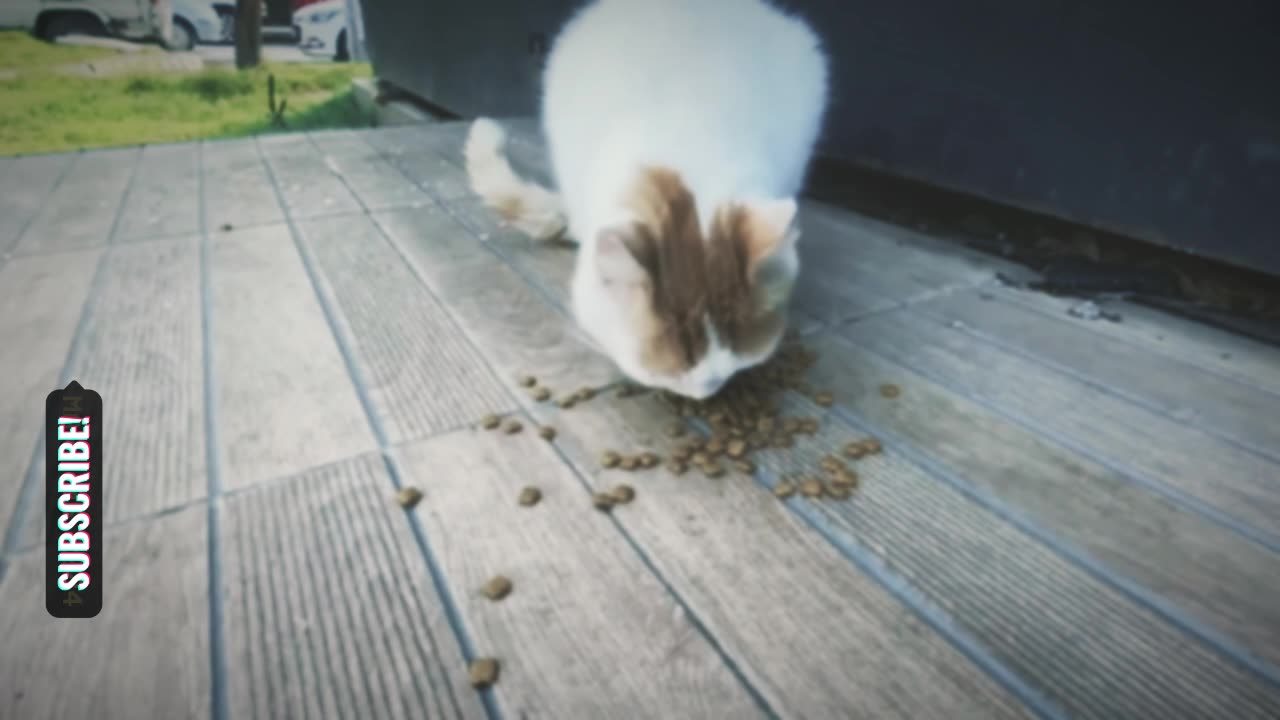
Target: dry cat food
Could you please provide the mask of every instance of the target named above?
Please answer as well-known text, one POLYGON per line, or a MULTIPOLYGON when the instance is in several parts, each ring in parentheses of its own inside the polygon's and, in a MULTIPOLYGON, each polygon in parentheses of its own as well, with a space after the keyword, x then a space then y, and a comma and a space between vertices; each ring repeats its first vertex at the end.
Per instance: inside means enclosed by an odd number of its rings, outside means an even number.
MULTIPOLYGON (((620 384, 612 395, 622 399, 645 395, 657 396, 672 412, 672 417, 661 425, 658 432, 670 442, 669 450, 602 451, 598 461, 603 468, 633 471, 663 466, 670 475, 683 475, 694 469, 706 478, 719 478, 730 472, 753 476, 759 464, 751 457, 758 451, 805 447, 809 453, 821 428, 821 418, 784 414, 779 406, 780 394, 790 391, 802 395, 821 408, 835 405, 835 393, 815 388, 803 378, 817 361, 817 354, 795 345, 782 348, 770 362, 738 374, 714 397, 699 401, 629 383, 620 384)), ((810 498, 848 499, 859 484, 859 476, 845 463, 880 452, 880 443, 874 437, 849 442, 822 457, 808 475, 780 479, 772 491, 781 500, 797 494, 810 498)), ((592 505, 603 512, 635 499, 635 488, 622 484, 610 491, 592 493, 592 505)), ((600 391, 586 386, 554 400, 556 405, 565 410, 595 397, 600 391)), ((553 400, 553 393, 532 375, 520 375, 518 381, 538 402, 553 400)), ((489 415, 482 422, 487 430, 501 426, 509 435, 520 432, 520 422, 489 415)), ((520 493, 520 505, 533 505, 542 494, 530 486, 520 493)), ((551 442, 558 433, 549 426, 540 426, 537 434, 551 442)), ((891 398, 899 393, 897 385, 880 385, 880 393, 891 398)))
POLYGON ((535 505, 540 501, 542 494, 539 488, 532 486, 527 486, 521 490, 518 500, 519 505, 527 507, 535 505))
POLYGON ((499 662, 493 658, 478 658, 469 665, 469 680, 472 687, 476 689, 482 689, 490 687, 497 681, 499 674, 499 662))
POLYGON ((880 386, 880 392, 883 397, 888 398, 897 398, 900 394, 900 389, 897 385, 891 384, 884 384, 880 386))
POLYGON ((483 596, 490 600, 496 601, 504 598, 509 595, 513 588, 512 582, 506 576, 498 575, 492 578, 482 587, 481 592, 483 596))
POLYGON ((597 492, 592 494, 592 504, 597 510, 607 511, 612 509, 616 502, 612 494, 605 492, 597 492))
POLYGON ((396 499, 399 505, 404 508, 411 508, 420 502, 424 495, 418 488, 408 486, 401 489, 397 492, 396 499))
POLYGON ((504 432, 509 435, 513 435, 518 433, 523 429, 523 425, 517 420, 511 419, 503 427, 504 432))
POLYGON ((857 487, 858 483, 858 477, 857 473, 846 468, 843 468, 836 471, 832 474, 831 483, 836 486, 845 487, 851 489, 857 487))

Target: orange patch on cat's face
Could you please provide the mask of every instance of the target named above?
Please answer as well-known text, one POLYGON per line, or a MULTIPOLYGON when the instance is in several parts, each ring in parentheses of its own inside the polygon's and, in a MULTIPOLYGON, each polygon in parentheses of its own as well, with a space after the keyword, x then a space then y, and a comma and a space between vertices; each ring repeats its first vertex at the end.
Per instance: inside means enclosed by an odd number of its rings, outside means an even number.
POLYGON ((745 207, 729 206, 718 210, 706 237, 701 229, 693 196, 676 173, 664 168, 651 168, 642 172, 627 202, 639 221, 628 239, 628 248, 647 273, 647 284, 642 287, 648 302, 637 302, 634 321, 643 343, 641 361, 650 372, 674 376, 695 366, 709 348, 708 324, 719 339, 738 354, 752 356, 765 352, 786 328, 786 308, 764 309, 760 290, 751 275, 762 248, 771 247, 775 239, 762 237, 765 231, 745 207))

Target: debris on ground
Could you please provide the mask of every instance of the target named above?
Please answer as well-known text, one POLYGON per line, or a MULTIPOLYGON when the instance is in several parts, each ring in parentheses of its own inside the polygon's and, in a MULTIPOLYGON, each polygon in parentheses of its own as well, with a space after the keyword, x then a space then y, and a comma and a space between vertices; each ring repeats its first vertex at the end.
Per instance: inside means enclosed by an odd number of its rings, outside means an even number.
POLYGON ((481 589, 481 594, 489 600, 497 601, 502 599, 509 595, 513 588, 513 584, 510 579, 501 575, 497 575, 490 579, 481 589))
POLYGON ((396 495, 397 503, 403 508, 411 508, 418 504, 425 495, 417 487, 408 486, 399 490, 396 495))
POLYGON ((499 662, 493 658, 478 658, 469 665, 469 680, 472 687, 476 689, 485 689, 496 683, 499 675, 499 662))

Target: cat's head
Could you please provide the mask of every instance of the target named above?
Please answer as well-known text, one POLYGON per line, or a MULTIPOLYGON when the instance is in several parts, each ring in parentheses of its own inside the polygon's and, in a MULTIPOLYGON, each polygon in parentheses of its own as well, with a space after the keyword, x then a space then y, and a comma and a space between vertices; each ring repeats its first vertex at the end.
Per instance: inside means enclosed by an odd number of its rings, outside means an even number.
POLYGON ((664 169, 646 169, 624 201, 623 219, 599 231, 595 238, 584 243, 574 281, 574 307, 578 322, 630 379, 700 400, 713 394, 735 373, 763 362, 771 356, 785 332, 788 300, 798 271, 795 199, 748 199, 718 207, 704 231, 693 196, 675 173, 664 169))

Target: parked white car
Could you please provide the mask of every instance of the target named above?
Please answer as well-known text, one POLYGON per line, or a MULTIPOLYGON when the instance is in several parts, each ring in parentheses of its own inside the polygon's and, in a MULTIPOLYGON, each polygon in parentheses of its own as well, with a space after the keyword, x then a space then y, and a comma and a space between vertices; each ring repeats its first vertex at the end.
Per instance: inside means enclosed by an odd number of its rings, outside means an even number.
POLYGON ((85 35, 115 37, 130 40, 146 41, 159 39, 163 41, 169 24, 165 19, 171 11, 168 0, 0 0, 0 28, 24 29, 45 40, 52 41, 67 35, 85 35))
POLYGON ((332 57, 336 61, 346 61, 350 59, 348 43, 346 0, 323 0, 325 1, 304 6, 293 15, 293 22, 297 35, 300 49, 311 55, 332 57))
POLYGON ((220 43, 230 40, 231 27, 219 13, 214 3, 207 0, 170 0, 173 8, 173 20, 168 47, 175 50, 189 51, 198 43, 220 43))

